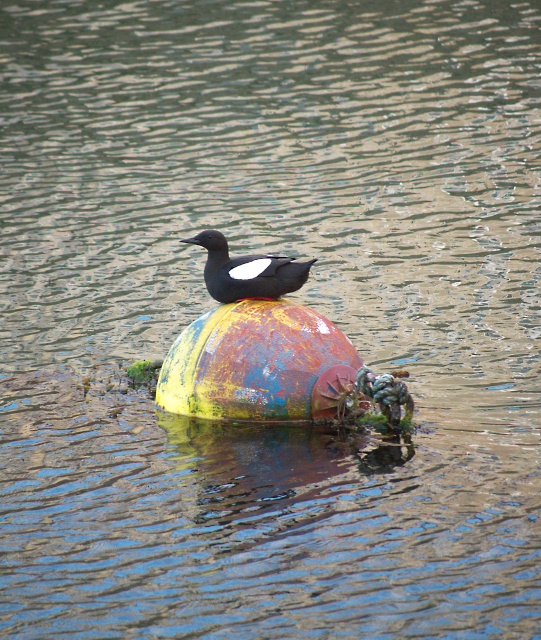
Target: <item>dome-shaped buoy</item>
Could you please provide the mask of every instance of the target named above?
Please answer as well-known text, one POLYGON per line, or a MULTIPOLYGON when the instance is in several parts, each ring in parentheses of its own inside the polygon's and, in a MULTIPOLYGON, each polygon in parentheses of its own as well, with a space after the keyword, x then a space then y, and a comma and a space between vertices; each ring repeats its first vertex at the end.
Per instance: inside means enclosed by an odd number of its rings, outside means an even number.
POLYGON ((220 306, 202 316, 185 329, 172 346, 163 364, 157 385, 156 402, 167 411, 178 414, 213 419, 260 420, 308 420, 312 418, 311 393, 316 381, 328 369, 336 365, 346 365, 356 370, 363 365, 363 361, 348 338, 332 323, 314 310, 280 298, 275 301, 246 300, 220 306))

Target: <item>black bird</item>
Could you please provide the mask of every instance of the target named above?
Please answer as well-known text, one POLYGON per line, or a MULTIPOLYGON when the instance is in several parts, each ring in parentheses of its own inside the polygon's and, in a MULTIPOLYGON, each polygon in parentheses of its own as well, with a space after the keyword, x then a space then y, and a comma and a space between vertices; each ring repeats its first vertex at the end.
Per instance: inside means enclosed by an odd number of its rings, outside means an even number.
POLYGON ((291 293, 301 288, 307 280, 310 269, 317 259, 302 263, 293 263, 294 258, 279 256, 258 255, 246 256, 230 259, 227 240, 220 231, 206 230, 193 237, 180 241, 201 246, 208 250, 208 256, 204 271, 204 278, 208 292, 216 300, 223 303, 228 303, 244 299, 261 299, 274 300, 287 293, 291 293))

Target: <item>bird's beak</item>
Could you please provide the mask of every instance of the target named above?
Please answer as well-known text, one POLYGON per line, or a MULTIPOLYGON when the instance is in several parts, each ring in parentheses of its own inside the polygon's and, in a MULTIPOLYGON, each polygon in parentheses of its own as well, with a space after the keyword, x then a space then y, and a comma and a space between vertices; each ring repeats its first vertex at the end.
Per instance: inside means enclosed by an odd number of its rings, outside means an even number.
POLYGON ((193 238, 181 239, 180 242, 184 243, 188 243, 198 245, 200 245, 200 242, 195 237, 193 238))

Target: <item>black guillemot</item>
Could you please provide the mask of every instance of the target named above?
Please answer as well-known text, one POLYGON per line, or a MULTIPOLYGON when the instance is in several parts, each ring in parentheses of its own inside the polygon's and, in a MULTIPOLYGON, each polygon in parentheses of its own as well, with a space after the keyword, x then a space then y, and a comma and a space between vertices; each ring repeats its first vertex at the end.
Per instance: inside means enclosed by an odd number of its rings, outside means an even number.
POLYGON ((303 263, 293 263, 294 258, 281 256, 259 255, 246 256, 230 259, 227 240, 221 232, 214 230, 206 230, 193 237, 180 241, 201 246, 208 250, 208 256, 204 271, 204 278, 208 292, 216 300, 222 303, 229 303, 244 299, 252 299, 275 300, 284 294, 293 292, 301 288, 307 280, 310 268, 318 259, 303 263))

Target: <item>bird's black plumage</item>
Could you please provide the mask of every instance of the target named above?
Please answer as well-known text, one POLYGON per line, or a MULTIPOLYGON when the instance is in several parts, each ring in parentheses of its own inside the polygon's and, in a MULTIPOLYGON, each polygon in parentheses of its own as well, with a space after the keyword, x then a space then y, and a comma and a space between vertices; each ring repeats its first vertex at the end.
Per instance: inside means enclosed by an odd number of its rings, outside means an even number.
POLYGON ((220 231, 206 230, 191 238, 181 240, 181 242, 199 245, 208 250, 208 256, 204 271, 204 277, 208 292, 216 300, 223 303, 228 303, 247 298, 262 298, 275 299, 287 293, 293 292, 301 288, 307 280, 310 269, 317 259, 302 263, 293 262, 294 258, 279 256, 258 255, 246 256, 230 259, 227 240, 220 231))

